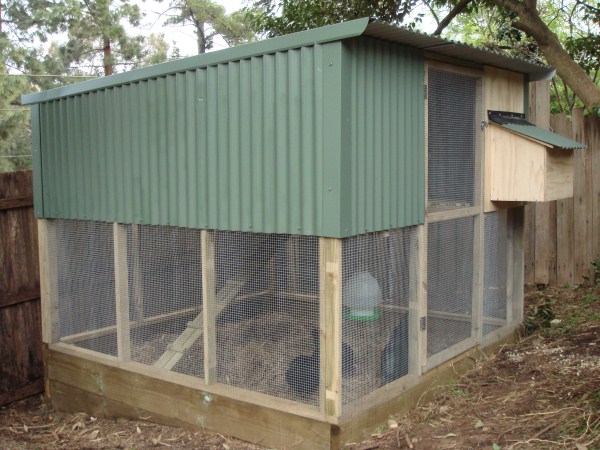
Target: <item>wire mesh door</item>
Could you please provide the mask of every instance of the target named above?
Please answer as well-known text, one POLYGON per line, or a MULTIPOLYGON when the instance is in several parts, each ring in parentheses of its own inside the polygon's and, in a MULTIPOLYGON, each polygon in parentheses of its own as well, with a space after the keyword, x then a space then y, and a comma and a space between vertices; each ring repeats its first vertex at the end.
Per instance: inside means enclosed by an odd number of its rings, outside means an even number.
POLYGON ((427 347, 428 367, 432 367, 451 358, 473 344, 478 337, 480 289, 482 241, 481 183, 483 155, 483 143, 481 127, 483 98, 482 93, 482 78, 479 72, 468 69, 449 68, 442 64, 430 64, 426 71, 428 91, 427 104, 427 215, 427 347))

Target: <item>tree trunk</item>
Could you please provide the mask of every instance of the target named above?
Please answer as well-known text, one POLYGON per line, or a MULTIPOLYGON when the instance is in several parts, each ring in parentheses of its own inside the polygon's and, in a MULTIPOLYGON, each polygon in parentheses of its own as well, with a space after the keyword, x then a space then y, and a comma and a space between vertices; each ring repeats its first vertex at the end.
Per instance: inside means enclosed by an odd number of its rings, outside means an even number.
POLYGON ((588 109, 600 106, 600 90, 585 72, 562 47, 557 37, 540 18, 535 0, 527 0, 523 3, 518 3, 513 0, 495 0, 497 4, 505 7, 517 15, 518 20, 511 25, 524 32, 534 39, 550 65, 556 69, 557 73, 581 100, 588 109))
POLYGON ((206 53, 206 37, 204 27, 204 22, 198 22, 196 25, 197 38, 198 50, 198 54, 202 54, 206 53))
POLYGON ((103 54, 104 74, 106 76, 112 75, 113 73, 112 55, 111 50, 111 44, 110 39, 104 38, 103 54))

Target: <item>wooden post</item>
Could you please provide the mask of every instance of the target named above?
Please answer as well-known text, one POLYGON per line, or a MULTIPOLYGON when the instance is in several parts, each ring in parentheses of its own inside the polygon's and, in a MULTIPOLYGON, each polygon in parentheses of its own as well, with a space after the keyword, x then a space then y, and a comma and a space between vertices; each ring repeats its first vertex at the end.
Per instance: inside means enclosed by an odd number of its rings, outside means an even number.
POLYGON ((115 222, 113 226, 114 260, 115 282, 116 306, 116 315, 118 354, 119 361, 129 361, 131 358, 131 343, 130 328, 129 305, 129 289, 127 251, 127 231, 126 226, 115 222))
POLYGON ((341 274, 342 239, 321 237, 320 242, 320 329, 321 341, 320 364, 320 387, 321 409, 328 417, 337 418, 341 415, 341 306, 342 299, 341 274))
POLYGON ((55 258, 56 260, 56 243, 55 230, 51 223, 46 219, 38 219, 38 234, 39 256, 40 278, 42 329, 42 341, 48 344, 56 343, 60 337, 60 316, 58 292, 57 285, 58 281, 57 276, 55 258))
POLYGON ((592 239, 592 254, 593 258, 600 258, 600 120, 597 118, 592 118, 588 117, 586 120, 586 142, 591 153, 592 177, 592 228, 593 232, 592 239))
MULTIPOLYGON (((574 243, 574 202, 572 197, 563 199, 557 201, 556 240, 556 257, 557 277, 556 281, 560 285, 568 284, 573 285, 575 281, 574 274, 574 257, 573 253, 574 243)), ((553 115, 551 119, 551 126, 555 132, 570 138, 572 137, 572 129, 565 113, 553 115)))
MULTIPOLYGON (((534 249, 535 255, 534 259, 535 263, 534 282, 541 284, 548 284, 553 283, 556 279, 556 202, 545 202, 536 204, 535 209, 535 224, 534 249)), ((534 83, 530 83, 529 117, 531 121, 542 128, 549 129, 550 125, 549 81, 539 81, 534 83)))
POLYGON ((131 224, 132 229, 131 236, 132 241, 131 245, 132 255, 132 266, 133 276, 132 278, 133 284, 134 320, 144 320, 144 309, 143 294, 142 290, 143 280, 141 267, 140 248, 140 238, 139 225, 135 224, 131 224))
POLYGON ((204 348, 204 383, 209 384, 216 383, 217 369, 216 332, 216 317, 218 313, 217 305, 216 290, 215 255, 213 233, 207 230, 201 230, 201 237, 202 277, 203 308, 204 348))
POLYGON ((471 324, 472 326, 471 335, 478 343, 482 343, 483 331, 483 289, 484 267, 484 252, 483 248, 484 240, 484 215, 482 213, 474 216, 473 232, 473 270, 472 301, 471 324))
MULTIPOLYGON (((574 267, 575 283, 583 282, 583 277, 590 277, 591 262, 596 255, 592 255, 592 236, 593 232, 592 221, 593 204, 592 199, 592 173, 591 154, 592 150, 589 146, 585 149, 574 151, 573 221, 577 228, 573 238, 574 250, 574 267)), ((579 142, 586 142, 583 108, 575 108, 572 115, 572 137, 579 142)))
POLYGON ((510 209, 508 226, 512 229, 512 272, 507 275, 512 278, 512 285, 513 289, 511 295, 512 300, 511 305, 511 312, 512 320, 515 324, 519 323, 523 320, 524 282, 524 245, 525 213, 523 207, 510 209))
POLYGON ((427 314, 427 225, 419 225, 410 245, 410 257, 411 261, 416 261, 416 264, 411 264, 409 275, 410 294, 409 313, 409 373, 415 375, 420 375, 425 367, 427 358, 427 330, 426 326, 427 314))

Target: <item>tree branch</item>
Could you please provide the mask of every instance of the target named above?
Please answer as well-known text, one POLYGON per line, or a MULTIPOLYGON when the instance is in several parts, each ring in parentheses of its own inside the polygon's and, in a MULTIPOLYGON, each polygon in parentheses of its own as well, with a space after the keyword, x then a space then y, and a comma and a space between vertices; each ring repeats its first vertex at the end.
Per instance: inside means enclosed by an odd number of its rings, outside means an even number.
POLYGON ((437 28, 432 35, 439 36, 442 32, 458 14, 459 14, 474 0, 461 0, 448 14, 439 24, 437 28))

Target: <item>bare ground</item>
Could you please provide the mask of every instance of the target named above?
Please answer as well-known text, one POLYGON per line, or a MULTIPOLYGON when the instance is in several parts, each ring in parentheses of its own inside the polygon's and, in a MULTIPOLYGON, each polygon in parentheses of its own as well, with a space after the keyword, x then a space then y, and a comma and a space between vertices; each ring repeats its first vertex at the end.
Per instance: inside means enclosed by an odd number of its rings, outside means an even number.
MULTIPOLYGON (((503 348, 498 355, 480 363, 466 374, 443 388, 430 402, 419 404, 407 416, 394 417, 379 427, 366 441, 348 445, 349 449, 360 450, 401 448, 418 449, 537 449, 560 448, 583 450, 600 448, 600 279, 593 287, 535 289, 527 295, 526 317, 520 342, 503 348)), ((59 412, 46 408, 40 395, 0 408, 0 449, 130 449, 153 448, 220 449, 257 449, 261 447, 209 432, 191 432, 176 428, 153 424, 143 418, 137 421, 113 420, 59 412)))

